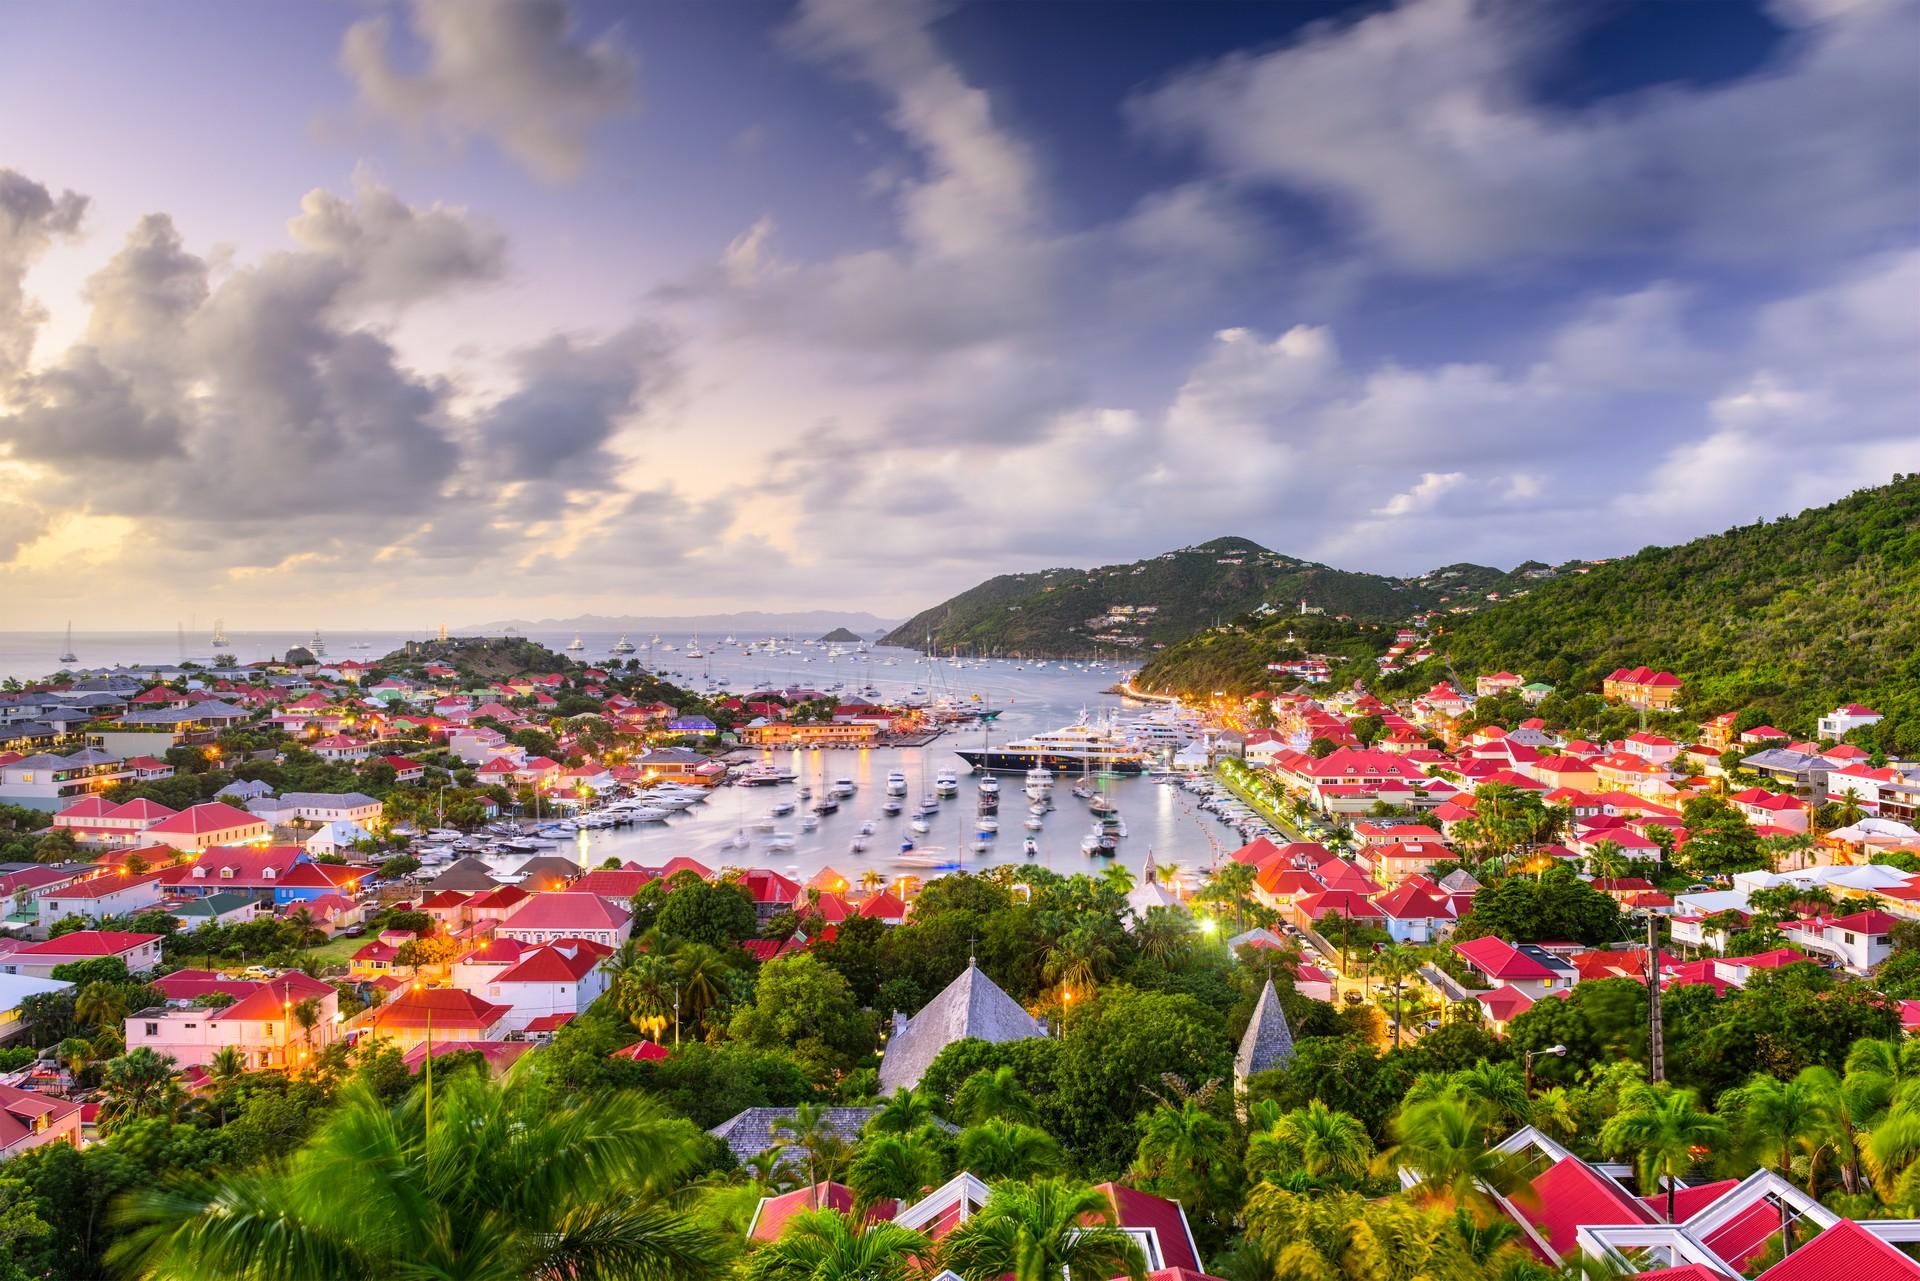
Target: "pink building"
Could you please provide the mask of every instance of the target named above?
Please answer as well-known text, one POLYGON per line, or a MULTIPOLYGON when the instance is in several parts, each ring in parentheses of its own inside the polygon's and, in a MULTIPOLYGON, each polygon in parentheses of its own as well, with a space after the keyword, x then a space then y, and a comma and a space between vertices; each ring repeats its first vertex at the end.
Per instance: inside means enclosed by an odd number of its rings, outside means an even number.
POLYGON ((338 995, 332 986, 294 971, 265 982, 226 980, 205 971, 180 971, 155 984, 170 996, 167 1004, 130 1014, 124 1026, 127 1049, 145 1047, 172 1057, 183 1067, 209 1064, 220 1050, 231 1047, 241 1051, 249 1070, 282 1069, 299 1065, 324 1049, 339 1034, 338 995), (310 998, 318 1004, 312 1027, 303 1026, 293 1008, 310 998), (193 1004, 198 997, 214 993, 235 997, 233 1003, 220 1009, 193 1004))

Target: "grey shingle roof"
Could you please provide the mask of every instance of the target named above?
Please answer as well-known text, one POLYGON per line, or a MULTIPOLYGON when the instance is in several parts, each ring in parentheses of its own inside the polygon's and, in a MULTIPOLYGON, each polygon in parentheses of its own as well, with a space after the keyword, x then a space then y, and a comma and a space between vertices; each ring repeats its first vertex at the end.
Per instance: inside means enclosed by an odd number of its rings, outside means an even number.
POLYGON ((537 855, 527 860, 518 870, 522 875, 522 883, 544 883, 556 879, 570 882, 582 874, 583 868, 577 860, 557 855, 537 855))
POLYGON ((451 864, 427 885, 430 890, 484 891, 495 888, 501 883, 492 875, 489 866, 480 859, 468 855, 451 864))
POLYGON ((1250 1076, 1285 1064, 1294 1055, 1294 1041, 1277 992, 1270 978, 1265 983, 1253 1015, 1239 1046, 1234 1066, 1236 1085, 1243 1085, 1250 1076))
MULTIPOLYGON (((775 1134, 774 1125, 795 1116, 797 1109, 790 1107, 756 1107, 744 1110, 708 1132, 727 1144, 737 1161, 744 1163, 760 1153, 777 1146, 784 1134, 775 1134)), ((825 1124, 842 1140, 850 1145, 857 1141, 864 1125, 880 1108, 869 1107, 837 1107, 824 1109, 825 1124)), ((782 1155, 782 1163, 804 1160, 804 1154, 796 1148, 782 1155)))
POLYGON ((879 1072, 882 1094, 916 1086, 942 1049, 959 1040, 972 1038, 999 1043, 1046 1036, 1045 1027, 995 984, 970 960, 966 970, 889 1038, 879 1072))

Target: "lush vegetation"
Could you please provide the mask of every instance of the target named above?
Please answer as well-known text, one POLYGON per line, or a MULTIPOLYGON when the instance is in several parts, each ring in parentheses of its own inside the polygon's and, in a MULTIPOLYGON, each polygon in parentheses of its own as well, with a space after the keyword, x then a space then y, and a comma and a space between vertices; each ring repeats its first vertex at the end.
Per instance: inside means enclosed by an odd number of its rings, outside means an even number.
POLYGON ((1861 701, 1886 714, 1887 720, 1851 737, 1889 754, 1920 752, 1920 474, 1788 517, 1749 525, 1676 547, 1653 547, 1591 570, 1541 583, 1526 597, 1468 616, 1449 618, 1433 640, 1441 658, 1385 683, 1387 689, 1412 688, 1452 669, 1464 678, 1505 669, 1574 692, 1596 692, 1608 671, 1645 664, 1681 676, 1688 721, 1743 708, 1797 736, 1813 737, 1816 718, 1841 704, 1861 701))
POLYGON ((1358 680, 1371 680, 1379 668, 1375 660, 1393 642, 1396 629, 1389 625, 1352 622, 1323 617, 1282 615, 1268 618, 1245 617, 1228 626, 1206 629, 1155 654, 1144 663, 1135 680, 1142 690, 1177 693, 1204 699, 1218 693, 1244 697, 1260 690, 1276 691, 1295 687, 1298 679, 1268 671, 1269 663, 1301 660, 1311 655, 1329 655, 1330 681, 1339 688, 1358 680))
POLYGON ((1420 579, 1400 579, 1340 570, 1282 555, 1243 538, 1227 537, 1137 562, 1086 569, 1065 568, 998 576, 915 616, 886 637, 884 643, 912 647, 960 648, 970 652, 1014 656, 1090 654, 1103 645, 1111 653, 1114 642, 1096 642, 1095 635, 1106 631, 1137 638, 1136 647, 1173 643, 1266 606, 1283 613, 1295 612, 1301 600, 1331 616, 1394 621, 1447 601, 1480 598, 1496 583, 1512 589, 1514 578, 1483 566, 1453 566, 1420 579), (1110 627, 1088 625, 1113 607, 1152 605, 1156 611, 1110 627))

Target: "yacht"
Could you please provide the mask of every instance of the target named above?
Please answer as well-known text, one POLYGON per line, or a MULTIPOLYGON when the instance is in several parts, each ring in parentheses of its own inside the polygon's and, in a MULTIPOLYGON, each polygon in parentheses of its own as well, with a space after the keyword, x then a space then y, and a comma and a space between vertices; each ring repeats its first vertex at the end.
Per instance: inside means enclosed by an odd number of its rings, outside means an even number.
POLYGON ((580 652, 586 649, 581 633, 577 632, 575 636, 569 644, 564 648, 569 652, 580 652))
POLYGON ((611 648, 610 652, 616 654, 630 654, 636 652, 636 648, 624 633, 611 648))
POLYGON ((958 776, 956 772, 951 770, 943 770, 936 773, 934 784, 936 794, 944 797, 956 795, 958 791, 958 776))
POLYGON ((696 632, 685 651, 685 656, 694 659, 704 658, 704 652, 700 649, 698 635, 696 632))
POLYGON ((977 791, 983 795, 997 795, 1000 789, 998 780, 993 775, 984 775, 978 780, 977 791))
POLYGON ((1028 830, 1037 832, 1042 830, 1044 826, 1044 820, 1039 816, 1030 814, 1028 818, 1024 820, 1023 826, 1028 830))
POLYGON ((841 798, 853 797, 858 787, 852 778, 843 776, 835 779, 828 790, 829 795, 841 798))
POLYGON ((1039 851, 1038 845, 1036 840, 1032 838, 1028 838, 1024 841, 1023 848, 1023 856, 1030 858, 1037 856, 1039 851))
POLYGON ((882 812, 890 817, 899 815, 903 810, 904 806, 899 799, 891 797, 882 804, 882 812))
POLYGON ((222 619, 215 619, 213 633, 210 644, 215 648, 223 649, 230 647, 230 642, 224 630, 224 623, 222 619))
POLYGON ((1054 782, 1054 774, 1043 766, 1035 766, 1027 771, 1025 777, 1025 792, 1029 799, 1038 802, 1050 796, 1054 782))
POLYGON ((740 769, 734 776, 734 782, 744 786, 764 786, 792 782, 796 777, 794 771, 769 763, 756 763, 740 769))
POLYGON ((885 791, 888 796, 905 796, 908 790, 908 778, 903 770, 893 770, 887 774, 885 782, 885 791))
POLYGON ((994 834, 998 832, 999 826, 997 819, 988 815, 981 815, 976 822, 976 831, 983 836, 994 834))
POLYGON ((977 771, 1026 773, 1036 767, 1055 771, 1091 769, 1120 774, 1139 774, 1145 769, 1142 748, 1117 735, 1110 724, 1091 724, 1084 710, 1076 724, 1007 743, 1000 747, 958 751, 958 755, 977 771))

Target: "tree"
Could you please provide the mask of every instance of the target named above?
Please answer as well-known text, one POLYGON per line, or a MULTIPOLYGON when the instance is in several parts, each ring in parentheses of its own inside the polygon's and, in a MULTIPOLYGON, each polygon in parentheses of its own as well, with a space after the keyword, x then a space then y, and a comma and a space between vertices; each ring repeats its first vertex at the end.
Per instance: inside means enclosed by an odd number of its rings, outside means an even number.
POLYGON ((1488 1118, 1480 1105, 1448 1092, 1419 1103, 1409 1103, 1395 1119, 1392 1129, 1397 1145, 1382 1155, 1382 1160, 1414 1171, 1419 1178, 1408 1190, 1419 1200, 1485 1207, 1489 1202, 1488 1192, 1508 1192, 1519 1177, 1515 1167, 1487 1144, 1488 1118))
POLYGON ((419 1090, 391 1108, 363 1086, 349 1086, 341 1105, 289 1160, 136 1191, 126 1209, 129 1232, 112 1253, 121 1269, 191 1281, 303 1281, 315 1277, 426 1275, 583 1281, 704 1281, 722 1274, 723 1242, 663 1202, 664 1195, 693 1159, 695 1131, 644 1096, 619 1090, 585 1097, 557 1089, 538 1071, 521 1071, 496 1084, 479 1073, 457 1073, 436 1084, 430 1135, 419 1090))
POLYGON ((908 1134, 931 1122, 934 1117, 934 1101, 926 1091, 902 1087, 894 1092, 867 1123, 866 1129, 870 1133, 908 1134))
POLYGON ((977 1125, 993 1119, 1032 1123, 1038 1115, 1033 1098, 1021 1084, 1012 1066, 1002 1066, 977 1072, 964 1081, 954 1098, 952 1115, 963 1123, 977 1125))
POLYGON ((727 880, 710 883, 689 875, 685 881, 678 880, 659 907, 653 923, 664 939, 701 942, 721 947, 732 947, 755 934, 757 927, 755 908, 749 892, 738 882, 727 880))
POLYGON ((850 1159, 846 1143, 840 1138, 825 1107, 812 1103, 801 1103, 794 1110, 793 1115, 776 1120, 771 1128, 777 1147, 799 1149, 805 1153, 808 1186, 816 1185, 824 1179, 836 1178, 850 1159))
POLYGON ((1391 990, 1393 1003, 1392 1043, 1395 1049, 1399 1049, 1401 1037, 1401 1003, 1403 991, 1408 981, 1419 972, 1421 964, 1419 953, 1396 942, 1383 947, 1373 960, 1373 973, 1391 990))
POLYGON ((1767 862, 1759 840, 1743 814, 1723 798, 1701 794, 1689 800, 1682 806, 1682 821, 1689 835, 1682 856, 1689 870, 1697 876, 1712 876, 1759 868, 1767 862))
POLYGON ((915 1199, 928 1188, 937 1186, 949 1176, 949 1162, 937 1132, 929 1127, 910 1134, 881 1133, 872 1135, 860 1144, 847 1175, 847 1181, 863 1205, 888 1198, 904 1201, 915 1199))
POLYGON ((1491 934, 1516 942, 1572 939, 1595 947, 1616 940, 1621 933, 1618 905, 1610 897, 1580 880, 1569 867, 1555 866, 1547 869, 1536 879, 1513 875, 1478 892, 1467 916, 1462 919, 1455 937, 1463 941, 1491 934))
POLYGON ((1217 1078, 1191 1094, 1177 1089, 1174 1097, 1164 1097, 1141 1121, 1133 1173, 1151 1188, 1197 1210, 1224 1209, 1230 1199, 1231 1131, 1226 1122, 1208 1108, 1218 1094, 1220 1082, 1217 1078))
POLYGON ((874 1033, 869 1018, 858 1009, 845 978, 808 952, 795 952, 762 965, 753 1005, 738 1009, 728 1029, 734 1040, 755 1048, 787 1047, 816 1071, 847 1067, 873 1051, 874 1033))
POLYGON ((116 1027, 123 1022, 129 1012, 125 985, 102 981, 93 981, 80 990, 74 1004, 74 1015, 82 1025, 116 1027))
POLYGON ((1263 1105, 1277 1113, 1270 1125, 1249 1135, 1246 1159, 1247 1175, 1257 1181, 1300 1171, 1315 1179, 1358 1180, 1366 1174, 1375 1150, 1364 1124, 1351 1114, 1331 1109, 1316 1098, 1303 1107, 1282 1114, 1270 1103, 1263 1105))
POLYGON ((925 1235, 890 1222, 873 1222, 828 1210, 808 1210, 789 1218, 778 1239, 753 1252, 745 1263, 744 1274, 748 1281, 906 1281, 921 1274, 916 1260, 932 1255, 932 1243, 925 1235))
POLYGON ((1666 1179, 1666 1219, 1673 1222, 1676 1187, 1691 1167, 1695 1148, 1711 1148, 1728 1137, 1725 1122, 1700 1108, 1695 1090, 1663 1084, 1658 1086, 1637 1083, 1621 1092, 1618 1112, 1600 1129, 1600 1147, 1611 1154, 1632 1156, 1644 1192, 1650 1194, 1658 1190, 1660 1179, 1666 1179))
POLYGON ((1066 1165, 1065 1157, 1057 1142, 1043 1130, 1025 1124, 994 1118, 962 1131, 957 1140, 957 1155, 961 1166, 984 1180, 1025 1179, 1036 1175, 1063 1171, 1066 1165))
POLYGON ((683 1010, 697 1027, 709 1012, 719 1005, 729 990, 730 976, 734 968, 727 954, 711 944, 699 942, 686 942, 674 950, 671 959, 680 988, 683 1010))
POLYGON ((1259 1275, 1280 1278, 1311 1277, 1319 1281, 1373 1281, 1377 1278, 1420 1278, 1424 1281, 1483 1281, 1498 1274, 1473 1258, 1447 1213, 1398 1200, 1369 1201, 1354 1193, 1304 1197, 1272 1184, 1262 1184, 1249 1197, 1245 1210, 1246 1246, 1252 1266, 1235 1275, 1259 1275))
POLYGON ((185 1097, 174 1074, 174 1059, 145 1047, 140 1047, 107 1063, 102 1078, 102 1098, 99 1120, 100 1132, 107 1134, 125 1122, 147 1116, 165 1116, 171 1119, 177 1113, 185 1097))
POLYGON ((1052 1176, 1030 1182, 1004 1182, 994 1186, 986 1204, 946 1238, 946 1265, 967 1281, 993 1281, 1010 1276, 1013 1281, 1056 1281, 1063 1276, 1110 1277, 1123 1274, 1133 1281, 1145 1281, 1146 1261, 1132 1238, 1114 1226, 1114 1209, 1102 1192, 1052 1176))
POLYGON ((675 975, 669 962, 658 954, 644 951, 638 939, 629 939, 607 963, 610 1002, 639 1032, 652 1034, 656 1041, 667 1022, 674 1003, 675 975))

